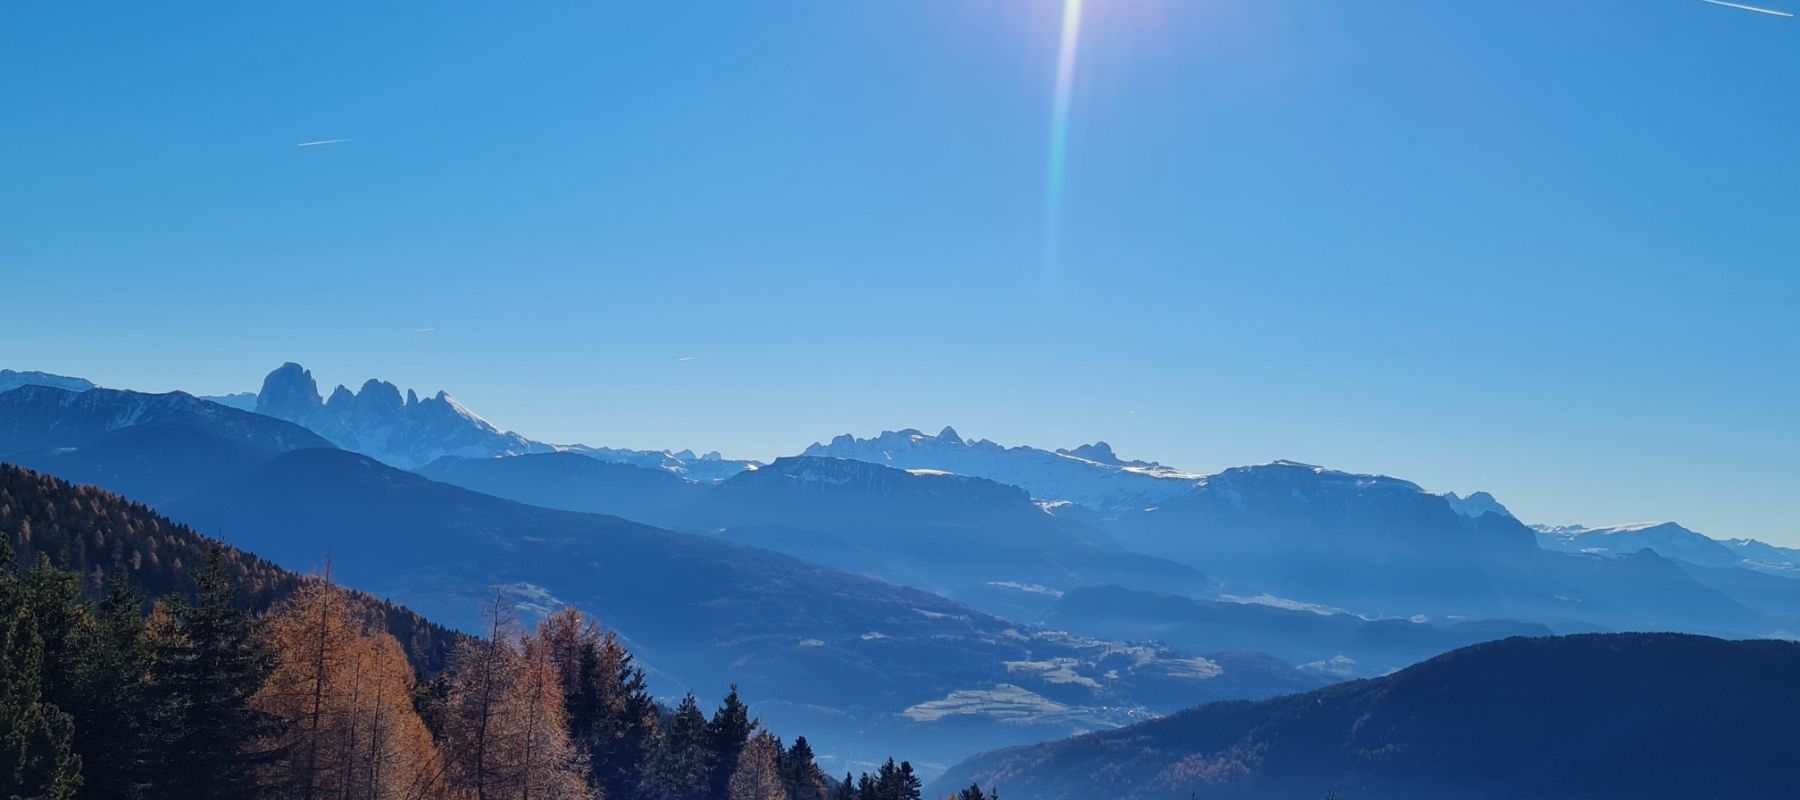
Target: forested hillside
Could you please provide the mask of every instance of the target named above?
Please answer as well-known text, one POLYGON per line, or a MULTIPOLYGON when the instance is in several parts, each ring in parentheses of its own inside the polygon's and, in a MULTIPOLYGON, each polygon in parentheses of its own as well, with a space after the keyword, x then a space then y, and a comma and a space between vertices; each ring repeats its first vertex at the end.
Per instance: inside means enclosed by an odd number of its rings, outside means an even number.
POLYGON ((913 800, 920 796, 920 780, 908 763, 891 761, 858 780, 829 780, 803 736, 787 746, 760 725, 734 689, 709 718, 690 694, 672 711, 650 696, 642 670, 616 636, 567 606, 527 631, 500 591, 483 609, 484 637, 453 635, 408 611, 317 579, 299 577, 162 520, 136 504, 9 466, 0 469, 0 638, 0 798, 302 798, 464 800, 656 797, 678 800, 913 800), (441 670, 427 680, 395 632, 427 651, 449 649, 441 670))
MULTIPOLYGON (((306 578, 244 551, 224 545, 158 515, 145 506, 91 486, 75 485, 8 464, 0 464, 0 531, 11 544, 21 564, 32 565, 42 558, 56 568, 76 574, 81 595, 91 600, 104 596, 114 578, 122 580, 144 598, 179 596, 191 599, 194 588, 190 573, 216 548, 226 577, 247 607, 264 613, 306 583, 306 578)), ((405 608, 366 594, 351 592, 355 607, 402 643, 410 662, 429 675, 441 670, 459 635, 405 608)))

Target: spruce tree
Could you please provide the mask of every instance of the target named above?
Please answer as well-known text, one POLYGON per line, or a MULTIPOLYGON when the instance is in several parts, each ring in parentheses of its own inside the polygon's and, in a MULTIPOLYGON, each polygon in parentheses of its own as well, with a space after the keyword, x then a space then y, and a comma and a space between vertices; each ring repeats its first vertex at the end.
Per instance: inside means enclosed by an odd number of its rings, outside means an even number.
POLYGON ((831 796, 833 800, 858 800, 859 797, 854 777, 851 773, 847 772, 834 789, 831 796))
POLYGON ((732 684, 728 695, 714 714, 707 727, 707 739, 714 767, 708 796, 714 800, 726 800, 731 772, 756 725, 749 715, 749 710, 739 696, 737 685, 732 684))
POLYGON ((706 719, 693 695, 689 694, 681 701, 664 733, 659 739, 643 780, 643 796, 666 800, 706 800, 711 790, 711 779, 714 769, 708 738, 708 727, 706 719))
MULTIPOLYGON (((73 797, 81 782, 81 761, 73 747, 74 725, 70 715, 46 701, 43 695, 46 652, 44 622, 36 612, 42 598, 29 597, 25 585, 15 573, 10 543, 0 537, 0 797, 63 800, 73 797)), ((51 631, 53 639, 67 634, 51 631)))
POLYGON ((909 761, 902 761, 895 775, 893 794, 895 800, 922 800, 922 781, 915 772, 909 761))
POLYGON ((830 800, 826 776, 816 763, 815 756, 810 744, 804 736, 800 736, 781 756, 781 769, 784 787, 790 800, 830 800))
POLYGON ((194 580, 198 590, 192 603, 172 598, 165 624, 157 633, 152 668, 156 752, 150 797, 189 800, 234 800, 258 795, 257 769, 275 754, 254 749, 274 733, 272 719, 249 704, 271 668, 271 661, 258 636, 252 615, 236 603, 236 593, 225 572, 221 547, 215 545, 194 580))
POLYGON ((144 603, 120 570, 110 581, 108 594, 95 605, 77 634, 76 655, 70 671, 75 697, 68 711, 76 717, 75 749, 83 758, 84 781, 80 796, 110 800, 132 800, 141 796, 147 777, 149 747, 147 719, 151 709, 147 677, 152 659, 142 611, 144 603))
POLYGON ((970 787, 962 790, 956 795, 956 800, 997 800, 997 795, 989 795, 982 790, 978 783, 972 783, 970 787))

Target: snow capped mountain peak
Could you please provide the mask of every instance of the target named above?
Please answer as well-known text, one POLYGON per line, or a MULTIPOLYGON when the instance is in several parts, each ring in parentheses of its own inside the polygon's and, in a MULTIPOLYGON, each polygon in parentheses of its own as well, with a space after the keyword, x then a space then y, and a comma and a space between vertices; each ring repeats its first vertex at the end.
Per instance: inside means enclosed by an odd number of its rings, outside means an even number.
POLYGON ((982 478, 1019 487, 1041 500, 1066 500, 1097 509, 1148 507, 1191 488, 1195 476, 1170 470, 1152 462, 1120 461, 1103 442, 1086 450, 1106 460, 1088 458, 1071 451, 1051 451, 1025 446, 1008 447, 983 439, 967 439, 948 426, 936 437, 911 428, 883 432, 872 438, 860 439, 848 433, 835 437, 827 444, 815 443, 804 450, 803 456, 821 456, 867 462, 908 470, 930 470, 982 478))
POLYGON ((1531 525, 1540 536, 1539 541, 1545 548, 1564 551, 1623 555, 1649 548, 1664 557, 1707 566, 1741 567, 1767 573, 1791 577, 1800 576, 1800 550, 1778 547, 1752 539, 1715 539, 1676 523, 1667 521, 1634 523, 1594 527, 1579 525, 1531 525))
POLYGON ((422 398, 414 389, 401 390, 394 383, 370 378, 355 392, 340 384, 327 399, 321 399, 315 379, 305 367, 291 361, 269 373, 255 398, 254 411, 305 426, 342 448, 364 454, 400 468, 416 468, 445 457, 483 458, 563 451, 574 452, 602 461, 628 464, 670 472, 696 481, 717 481, 759 466, 757 462, 726 459, 715 451, 699 457, 692 451, 640 451, 543 443, 499 428, 442 390, 422 398))
POLYGON ((411 389, 404 393, 392 383, 370 378, 355 392, 339 384, 327 399, 321 399, 314 376, 300 364, 287 362, 266 376, 255 406, 257 412, 303 425, 343 448, 368 455, 395 466, 413 469, 445 456, 484 457, 551 451, 550 447, 536 443, 514 433, 501 431, 441 392, 422 402, 411 389))

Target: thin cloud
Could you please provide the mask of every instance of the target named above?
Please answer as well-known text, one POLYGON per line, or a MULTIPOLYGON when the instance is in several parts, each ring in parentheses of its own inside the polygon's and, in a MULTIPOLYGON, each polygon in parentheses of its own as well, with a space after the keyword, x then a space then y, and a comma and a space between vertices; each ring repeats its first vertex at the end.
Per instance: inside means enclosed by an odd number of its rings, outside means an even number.
POLYGON ((1795 18, 1793 13, 1721 0, 1700 0, 1703 2, 1715 5, 1784 18, 1795 18))
POLYGON ((419 334, 429 333, 434 332, 437 330, 435 327, 428 327, 424 328, 415 329, 414 333, 419 334))
POLYGON ((304 148, 341 143, 351 142, 355 140, 348 138, 340 138, 336 139, 316 140, 297 143, 296 147, 304 148))
POLYGON ((689 362, 695 359, 691 355, 686 357, 680 357, 676 360, 679 362, 689 362))

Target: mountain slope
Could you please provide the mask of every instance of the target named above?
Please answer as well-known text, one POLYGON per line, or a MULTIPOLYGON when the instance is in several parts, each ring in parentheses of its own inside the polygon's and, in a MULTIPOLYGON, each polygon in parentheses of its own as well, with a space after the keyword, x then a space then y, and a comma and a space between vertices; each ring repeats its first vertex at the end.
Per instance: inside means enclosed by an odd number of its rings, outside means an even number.
POLYGON ((205 401, 181 392, 150 394, 104 388, 78 392, 34 384, 0 394, 0 455, 56 447, 81 447, 124 428, 161 423, 178 423, 217 437, 268 450, 281 451, 312 447, 330 447, 330 443, 299 426, 205 401))
MULTIPOLYGON (((82 576, 82 591, 93 598, 104 593, 114 575, 121 574, 145 598, 191 594, 190 572, 204 561, 216 542, 156 514, 144 506, 90 486, 76 485, 13 465, 0 463, 0 536, 5 536, 24 565, 43 555, 54 565, 82 576)), ((360 593, 352 593, 373 622, 393 633, 415 665, 429 674, 442 668, 459 635, 424 619, 409 609, 360 593)), ((224 566, 244 601, 257 610, 265 610, 295 591, 305 579, 249 553, 226 545, 223 554, 224 566)))
POLYGON ((817 457, 793 457, 732 478, 680 505, 655 516, 654 520, 673 527, 714 532, 725 537, 942 593, 996 613, 1032 619, 1043 612, 1057 592, 1081 586, 1116 584, 1178 592, 1210 594, 1213 588, 1198 569, 1121 550, 1103 531, 1048 515, 1021 489, 978 478, 921 470, 905 471, 859 461, 817 457))
POLYGON ((600 460, 573 451, 476 459, 442 458, 414 471, 433 480, 541 507, 643 519, 647 513, 689 501, 704 490, 703 486, 668 471, 600 460))
POLYGON ((472 626, 479 601, 501 584, 532 609, 578 604, 627 636, 644 661, 658 669, 664 689, 713 689, 735 681, 746 687, 768 719, 830 736, 869 758, 890 750, 946 759, 985 744, 1020 741, 1116 724, 1204 696, 1261 696, 1317 681, 1269 658, 1223 654, 1198 657, 1171 650, 1032 631, 928 594, 709 537, 675 533, 610 517, 532 507, 438 483, 347 451, 315 449, 287 453, 237 479, 211 486, 168 505, 171 516, 292 567, 317 564, 333 553, 335 579, 398 599, 443 621, 472 626), (998 688, 1033 699, 1026 717, 991 695, 998 688))
POLYGON ((331 446, 328 442, 306 430, 286 422, 222 406, 181 393, 150 395, 102 388, 77 393, 45 386, 30 386, 0 395, 0 458, 80 483, 89 483, 154 504, 198 487, 239 473, 290 449, 331 446))
POLYGON ((1719 540, 1671 522, 1590 527, 1577 525, 1555 526, 1532 526, 1540 535, 1540 543, 1543 547, 1560 551, 1622 554, 1649 548, 1663 556, 1707 567, 1738 567, 1776 575, 1800 577, 1800 550, 1776 547, 1751 539, 1719 540))
POLYGON ((1203 567, 1236 594, 1264 592, 1377 616, 1451 618, 1508 618, 1560 624, 1575 630, 1594 625, 1625 629, 1672 629, 1711 634, 1761 634, 1759 613, 1695 581, 1674 564, 1651 553, 1605 557, 1544 551, 1538 547, 1539 536, 1514 518, 1492 513, 1471 517, 1458 512, 1445 497, 1424 492, 1417 484, 1385 476, 1352 474, 1291 462, 1234 468, 1203 479, 1192 490, 1153 509, 1114 513, 1098 519, 1129 548, 1203 567))
POLYGON ((1274 797, 1409 800, 1456 798, 1664 798, 1789 796, 1800 781, 1800 763, 1790 757, 1800 740, 1800 693, 1793 690, 1792 677, 1800 667, 1800 644, 1774 641, 1729 641, 1682 635, 1620 634, 1508 640, 1462 649, 1384 677, 1268 701, 1213 704, 1138 725, 1047 744, 983 754, 954 768, 932 787, 936 795, 975 780, 1016 800, 1069 800, 1088 797, 1153 798, 1196 796, 1226 800, 1274 797))

